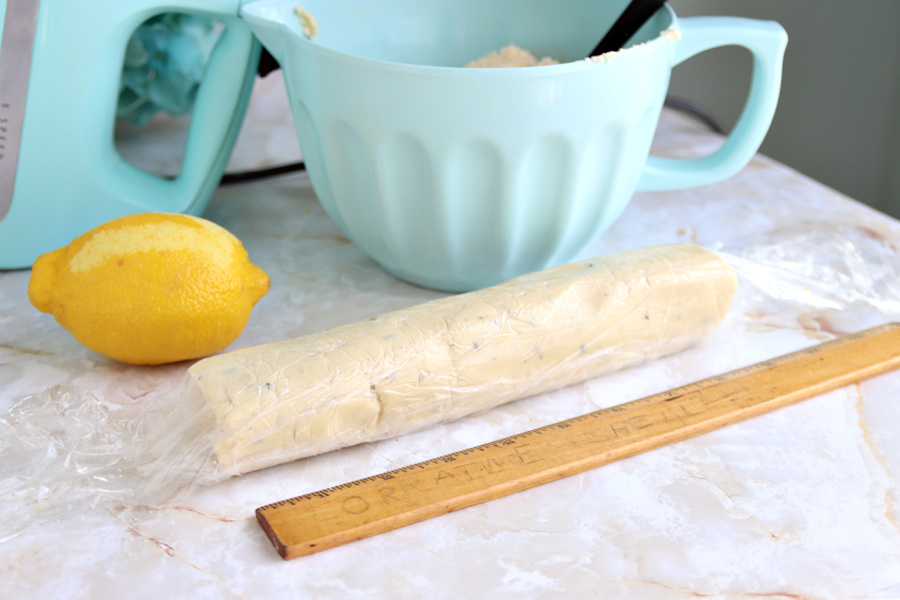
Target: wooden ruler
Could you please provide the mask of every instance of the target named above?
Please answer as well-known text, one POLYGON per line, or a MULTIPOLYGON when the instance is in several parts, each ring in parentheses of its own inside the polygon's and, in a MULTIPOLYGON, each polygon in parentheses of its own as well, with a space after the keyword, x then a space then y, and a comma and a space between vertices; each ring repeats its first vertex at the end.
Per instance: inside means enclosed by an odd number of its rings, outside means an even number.
POLYGON ((745 368, 631 402, 598 411, 389 472, 257 508, 258 521, 282 557, 289 559, 321 551, 555 480, 732 424, 900 367, 900 323, 893 323, 841 338, 745 368))

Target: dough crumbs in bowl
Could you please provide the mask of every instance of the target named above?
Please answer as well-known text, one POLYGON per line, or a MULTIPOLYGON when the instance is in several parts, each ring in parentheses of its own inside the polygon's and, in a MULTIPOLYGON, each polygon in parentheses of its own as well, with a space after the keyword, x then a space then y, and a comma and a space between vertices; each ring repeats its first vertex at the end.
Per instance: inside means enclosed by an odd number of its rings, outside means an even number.
POLYGON ((318 30, 318 24, 315 18, 298 3, 294 8, 295 13, 299 19, 302 27, 302 31, 304 36, 311 40, 316 38, 318 30))
POLYGON ((529 51, 519 47, 514 44, 510 44, 499 51, 492 52, 465 65, 468 68, 495 68, 518 67, 538 66, 559 64, 560 62, 550 57, 545 57, 538 59, 534 54, 529 51))

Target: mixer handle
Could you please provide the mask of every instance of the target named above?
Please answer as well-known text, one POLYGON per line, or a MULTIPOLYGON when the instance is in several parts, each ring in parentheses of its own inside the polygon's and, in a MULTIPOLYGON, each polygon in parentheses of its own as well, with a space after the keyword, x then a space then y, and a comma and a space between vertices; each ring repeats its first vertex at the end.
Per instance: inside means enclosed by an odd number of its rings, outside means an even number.
POLYGON ((197 94, 188 130, 183 162, 178 176, 170 180, 150 174, 128 163, 115 153, 116 167, 107 171, 107 187, 114 193, 147 210, 200 214, 218 184, 232 149, 248 104, 257 67, 261 47, 247 26, 239 17, 231 15, 217 15, 226 25, 206 67, 197 94))
POLYGON ((638 191, 656 191, 680 189, 713 183, 727 179, 743 168, 757 152, 771 123, 779 96, 783 58, 787 40, 786 31, 778 23, 733 17, 692 17, 679 19, 678 27, 683 38, 676 43, 673 66, 701 52, 720 46, 735 45, 747 48, 753 54, 753 73, 747 101, 735 126, 720 148, 708 156, 692 159, 677 159, 649 156, 638 186, 638 191))

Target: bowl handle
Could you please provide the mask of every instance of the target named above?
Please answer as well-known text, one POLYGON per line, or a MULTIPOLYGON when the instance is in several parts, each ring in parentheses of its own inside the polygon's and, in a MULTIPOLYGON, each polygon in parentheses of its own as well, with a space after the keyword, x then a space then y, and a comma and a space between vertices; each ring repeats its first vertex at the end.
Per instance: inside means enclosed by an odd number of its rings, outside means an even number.
POLYGON ((735 126, 720 148, 708 156, 692 159, 677 159, 649 156, 638 185, 638 191, 655 191, 681 189, 714 183, 731 177, 746 165, 758 150, 772 121, 780 91, 783 59, 787 38, 785 30, 775 22, 732 17, 694 17, 680 19, 678 27, 683 37, 676 44, 673 62, 674 66, 699 53, 716 47, 735 45, 747 48, 753 54, 753 73, 747 101, 735 126))

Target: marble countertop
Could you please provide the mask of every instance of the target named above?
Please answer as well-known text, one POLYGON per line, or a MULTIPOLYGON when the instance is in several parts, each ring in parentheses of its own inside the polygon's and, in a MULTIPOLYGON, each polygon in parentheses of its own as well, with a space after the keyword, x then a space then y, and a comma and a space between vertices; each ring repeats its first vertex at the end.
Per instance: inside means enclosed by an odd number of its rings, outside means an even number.
MULTIPOLYGON (((596 255, 651 244, 688 241, 744 256, 741 295, 720 330, 704 343, 677 355, 407 436, 359 446, 253 473, 196 491, 174 505, 148 507, 105 501, 32 525, 0 545, 0 595, 4 598, 476 598, 900 598, 900 372, 884 375, 739 424, 517 494, 303 558, 283 562, 257 524, 253 510, 262 505, 389 470, 695 381, 899 317, 900 224, 760 155, 728 182, 692 190, 637 194, 615 226, 585 254, 596 255), (818 290, 800 282, 788 299, 773 297, 767 268, 747 268, 761 261, 812 269, 809 281, 824 284, 815 304, 793 299, 818 290), (824 274, 834 261, 851 266, 833 285, 824 274), (840 290, 862 286, 862 298, 844 305, 840 290)), ((232 349, 297 336, 441 296, 393 279, 352 245, 322 211, 306 177, 301 174, 220 188, 205 214, 241 238, 254 261, 271 275, 272 286, 232 349)), ((46 389, 87 391, 110 404, 149 403, 176 389, 188 364, 149 368, 120 365, 84 349, 48 315, 39 313, 26 301, 27 271, 0 272, 0 410, 7 412, 17 399, 46 389)), ((259 81, 230 171, 296 160, 300 155, 278 76, 259 81)), ((671 155, 704 154, 722 141, 679 113, 665 112, 654 151, 671 155)), ((165 170, 177 165, 178 151, 166 137, 180 125, 165 125, 157 143, 141 145, 129 159, 165 170)), ((0 458, 0 471, 8 470, 9 445, 0 458)))

